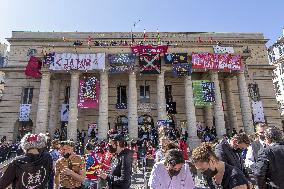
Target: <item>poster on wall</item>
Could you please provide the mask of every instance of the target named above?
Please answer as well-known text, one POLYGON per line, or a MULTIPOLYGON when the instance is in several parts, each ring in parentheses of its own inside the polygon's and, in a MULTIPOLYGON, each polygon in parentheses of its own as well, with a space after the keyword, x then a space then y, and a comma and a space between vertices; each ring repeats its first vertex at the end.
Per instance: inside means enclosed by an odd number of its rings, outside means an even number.
POLYGON ((85 77, 85 78, 80 80, 80 86, 78 98, 78 107, 81 108, 98 108, 99 104, 99 99, 100 87, 98 79, 95 77, 85 77))
POLYGON ((31 108, 31 104, 21 104, 20 107, 19 121, 25 121, 23 122, 28 121, 29 121, 30 117, 29 119, 31 108))
POLYGON ((69 104, 62 104, 61 109, 61 121, 64 122, 68 122, 69 116, 69 104))
POLYGON ((62 53, 55 53, 54 58, 54 60, 50 65, 49 69, 52 70, 97 70, 101 70, 105 69, 105 53, 85 54, 62 53))
POLYGON ((260 122, 264 123, 265 121, 264 111, 263 108, 262 101, 252 101, 252 107, 253 111, 254 123, 258 123, 260 122))
POLYGON ((164 57, 165 63, 166 64, 171 64, 184 63, 188 63, 188 54, 186 53, 166 53, 164 57))
POLYGON ((223 54, 228 53, 233 54, 234 52, 234 48, 232 47, 224 47, 216 45, 217 46, 213 46, 214 52, 214 53, 219 54, 223 54))
POLYGON ((206 80, 196 80, 192 82, 193 84, 193 90, 194 100, 195 106, 208 106, 212 105, 212 104, 215 100, 214 87, 214 83, 206 80))

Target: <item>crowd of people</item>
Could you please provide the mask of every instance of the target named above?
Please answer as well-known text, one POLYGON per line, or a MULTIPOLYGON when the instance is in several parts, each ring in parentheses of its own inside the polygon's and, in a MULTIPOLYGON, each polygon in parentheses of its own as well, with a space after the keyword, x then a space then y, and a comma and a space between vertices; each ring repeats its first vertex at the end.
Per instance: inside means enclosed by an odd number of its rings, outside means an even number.
POLYGON ((107 188, 112 189, 130 189, 132 178, 139 168, 148 167, 147 160, 153 160, 153 164, 149 173, 149 179, 145 176, 147 187, 154 189, 192 189, 196 188, 225 189, 248 189, 257 188, 261 189, 284 188, 284 146, 282 132, 278 127, 269 127, 264 124, 257 124, 255 128, 255 134, 249 136, 243 132, 234 132, 231 137, 225 137, 209 142, 205 141, 193 148, 189 142, 188 133, 181 134, 177 130, 163 127, 157 130, 147 130, 139 140, 129 140, 124 132, 112 129, 108 133, 108 139, 102 141, 91 138, 84 144, 86 135, 80 131, 76 142, 71 140, 61 140, 55 136, 51 137, 47 134, 26 134, 19 143, 7 145, 6 139, 2 137, 0 151, 2 165, 0 179, 0 189, 5 189, 11 185, 13 189, 53 189, 99 189, 107 188), (202 180, 203 186, 197 185, 198 178, 202 180))

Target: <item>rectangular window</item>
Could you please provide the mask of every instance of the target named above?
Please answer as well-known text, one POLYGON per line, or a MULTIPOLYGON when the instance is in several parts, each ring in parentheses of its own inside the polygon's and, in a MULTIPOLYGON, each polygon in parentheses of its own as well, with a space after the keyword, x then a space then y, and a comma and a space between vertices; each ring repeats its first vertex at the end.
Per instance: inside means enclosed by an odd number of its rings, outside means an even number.
POLYGON ((172 101, 172 86, 170 85, 165 85, 165 97, 167 102, 170 101, 172 101))
POLYGON ((127 104, 127 97, 126 86, 118 86, 117 89, 117 104, 121 104, 122 103, 127 104))
POLYGON ((32 104, 33 92, 33 88, 31 87, 27 88, 24 88, 23 91, 22 100, 22 104, 32 104))
POLYGON ((70 86, 69 86, 65 88, 65 92, 64 101, 65 104, 69 104, 70 92, 70 86))
POLYGON ((148 85, 146 86, 140 86, 140 103, 150 103, 150 86, 148 85))

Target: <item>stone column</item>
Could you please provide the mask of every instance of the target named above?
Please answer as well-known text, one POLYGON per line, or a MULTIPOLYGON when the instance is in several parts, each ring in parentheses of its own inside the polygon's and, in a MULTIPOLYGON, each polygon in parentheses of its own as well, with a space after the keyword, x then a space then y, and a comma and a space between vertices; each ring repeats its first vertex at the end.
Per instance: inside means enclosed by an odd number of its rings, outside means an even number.
POLYGON ((186 114, 188 131, 189 139, 189 146, 191 149, 197 146, 200 144, 200 141, 197 136, 196 118, 194 100, 193 96, 193 92, 191 76, 186 76, 185 79, 185 98, 186 114))
POLYGON ((134 72, 129 74, 129 78, 128 99, 128 125, 130 138, 135 139, 139 138, 138 137, 138 122, 137 103, 137 94, 136 79, 136 75, 134 72))
POLYGON ((164 73, 166 72, 162 71, 160 72, 162 73, 157 76, 157 106, 158 120, 163 120, 167 119, 166 103, 165 94, 164 73))
POLYGON ((71 84, 70 89, 69 108, 69 117, 67 129, 67 137, 68 139, 72 139, 75 141, 77 141, 77 131, 78 113, 78 101, 79 83, 79 79, 80 73, 75 71, 73 72, 71 72, 71 84))
POLYGON ((205 106, 203 110, 204 110, 204 114, 205 126, 209 127, 207 128, 212 128, 213 126, 213 115, 212 106, 205 106))
POLYGON ((249 98, 248 90, 245 77, 244 72, 242 72, 237 75, 238 86, 240 103, 241 108, 242 118, 244 130, 247 134, 253 134, 254 132, 254 130, 252 118, 252 113, 251 106, 249 98))
POLYGON ((98 128, 98 138, 101 139, 107 139, 107 135, 109 127, 108 122, 108 72, 106 71, 101 71, 100 74, 100 88, 99 105, 99 109, 98 128))
POLYGON ((228 119, 229 121, 230 130, 231 132, 233 128, 237 129, 238 128, 238 124, 236 111, 234 101, 234 96, 232 92, 232 86, 231 82, 232 78, 225 78, 224 82, 225 86, 226 99, 228 119))
POLYGON ((226 134, 225 124, 223 107, 222 106, 222 100, 220 88, 218 74, 217 72, 212 72, 210 73, 211 81, 214 82, 215 88, 215 95, 214 110, 215 124, 217 135, 218 137, 222 137, 225 133, 226 134))
POLYGON ((38 101, 38 105, 36 121, 35 133, 46 133, 47 129, 48 106, 49 100, 49 93, 50 81, 51 73, 48 71, 43 71, 42 73, 42 77, 41 81, 39 97, 38 101))
POLYGON ((60 80, 57 80, 55 78, 52 82, 52 94, 50 107, 49 120, 49 128, 48 130, 52 138, 57 127, 58 121, 59 108, 58 110, 59 105, 60 87, 60 80))

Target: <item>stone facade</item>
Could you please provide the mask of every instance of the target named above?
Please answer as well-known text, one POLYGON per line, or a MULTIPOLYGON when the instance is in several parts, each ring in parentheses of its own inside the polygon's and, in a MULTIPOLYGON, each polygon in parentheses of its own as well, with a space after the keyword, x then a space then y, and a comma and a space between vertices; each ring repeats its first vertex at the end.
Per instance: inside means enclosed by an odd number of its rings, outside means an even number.
MULTIPOLYGON (((121 33, 53 32, 13 32, 12 37, 8 40, 11 44, 8 64, 0 70, 4 72, 6 77, 3 99, 0 103, 0 135, 7 135, 9 140, 15 139, 22 124, 18 121, 19 113, 19 107, 23 99, 23 88, 32 87, 33 91, 30 120, 26 127, 32 126, 32 131, 44 132, 51 131, 60 127, 60 117, 61 105, 65 100, 66 87, 70 86, 70 97, 69 101, 70 109, 67 134, 70 139, 76 137, 77 128, 86 130, 89 123, 97 123, 101 125, 98 130, 100 138, 105 138, 108 129, 114 127, 117 117, 121 115, 128 117, 130 138, 136 138, 138 133, 137 118, 142 115, 146 114, 152 117, 155 124, 158 119, 165 117, 165 108, 164 89, 163 85, 171 85, 173 99, 176 103, 177 114, 173 116, 178 127, 185 120, 192 139, 197 141, 195 123, 200 122, 205 125, 212 126, 214 116, 218 135, 226 134, 226 128, 237 127, 237 131, 242 129, 249 133, 253 132, 252 119, 250 115, 251 109, 251 100, 248 96, 248 91, 247 87, 250 82, 258 84, 260 95, 263 105, 267 124, 281 126, 280 113, 278 109, 272 82, 272 71, 275 67, 268 64, 267 52, 265 45, 266 41, 261 33, 161 33, 162 42, 169 42, 176 45, 169 47, 169 52, 175 53, 209 52, 213 53, 213 46, 218 42, 227 46, 234 47, 235 54, 241 54, 246 65, 245 73, 225 72, 214 72, 204 71, 198 73, 196 69, 190 77, 173 77, 169 67, 162 63, 164 73, 160 75, 142 75, 138 72, 121 74, 108 74, 106 70, 102 72, 51 72, 42 69, 42 79, 34 79, 25 76, 24 71, 28 62, 27 51, 31 49, 36 49, 39 56, 43 57, 43 52, 98 53, 103 52, 107 54, 120 53, 130 53, 131 49, 127 46, 93 46, 83 45, 75 48, 72 43, 77 40, 86 41, 90 35, 96 40, 105 42, 126 40, 130 43, 130 33, 121 33), (95 76, 101 80, 101 96, 99 109, 79 109, 76 105, 78 97, 79 78, 88 75, 95 76), (201 79, 212 80, 219 84, 217 88, 217 97, 213 107, 192 107, 193 102, 191 89, 192 81, 201 79), (151 112, 141 112, 136 109, 140 103, 139 94, 140 90, 139 85, 150 85, 150 102, 153 106, 151 112), (128 109, 122 110, 116 109, 117 89, 119 85, 127 86, 128 109), (251 53, 243 52, 248 48, 251 53), (201 38, 202 42, 197 39, 201 38)), ((156 33, 148 33, 147 43, 156 42, 156 33)), ((135 33, 136 40, 143 41, 143 33, 135 33)))

